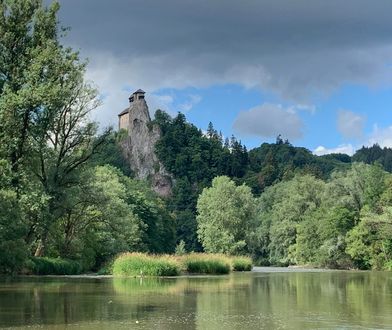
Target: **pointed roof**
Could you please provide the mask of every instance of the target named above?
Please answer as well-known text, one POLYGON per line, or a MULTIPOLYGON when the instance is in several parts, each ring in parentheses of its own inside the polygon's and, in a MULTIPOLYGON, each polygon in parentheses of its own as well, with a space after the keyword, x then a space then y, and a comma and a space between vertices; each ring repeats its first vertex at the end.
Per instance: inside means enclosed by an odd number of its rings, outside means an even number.
POLYGON ((143 89, 139 89, 132 94, 135 94, 140 93, 145 94, 145 91, 141 90, 143 89))
POLYGON ((123 115, 128 113, 129 112, 129 108, 126 109, 122 111, 122 112, 118 114, 119 117, 123 115))

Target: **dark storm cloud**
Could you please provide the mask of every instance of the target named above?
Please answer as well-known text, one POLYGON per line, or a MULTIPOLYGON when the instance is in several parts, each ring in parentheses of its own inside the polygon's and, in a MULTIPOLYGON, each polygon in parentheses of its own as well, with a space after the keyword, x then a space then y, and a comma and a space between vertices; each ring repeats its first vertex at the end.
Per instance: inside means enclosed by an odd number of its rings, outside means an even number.
POLYGON ((298 99, 313 93, 328 92, 343 82, 378 83, 388 79, 391 72, 392 54, 392 21, 389 16, 392 11, 392 1, 386 0, 371 1, 355 0, 262 1, 202 0, 197 1, 177 0, 158 1, 144 0, 117 0, 107 1, 85 0, 62 0, 61 19, 63 25, 70 25, 72 29, 67 40, 71 44, 82 49, 92 60, 101 55, 105 57, 113 56, 115 61, 134 72, 137 79, 140 73, 135 66, 151 67, 147 72, 153 81, 159 80, 164 87, 183 87, 189 85, 207 85, 212 83, 236 82, 249 86, 258 86, 272 90, 287 98, 298 99), (167 78, 168 73, 173 77, 167 78))
POLYGON ((117 91, 127 85, 152 91, 162 88, 204 87, 222 83, 237 83, 247 87, 255 87, 274 92, 283 99, 308 104, 313 96, 326 95, 346 82, 373 85, 380 85, 391 82, 392 58, 392 0, 367 1, 361 0, 281 0, 261 1, 242 0, 195 0, 114 0, 108 1, 86 0, 60 0, 61 5, 60 18, 63 25, 72 28, 65 42, 81 50, 83 55, 90 58, 89 75, 108 97, 109 105, 122 96, 117 91))

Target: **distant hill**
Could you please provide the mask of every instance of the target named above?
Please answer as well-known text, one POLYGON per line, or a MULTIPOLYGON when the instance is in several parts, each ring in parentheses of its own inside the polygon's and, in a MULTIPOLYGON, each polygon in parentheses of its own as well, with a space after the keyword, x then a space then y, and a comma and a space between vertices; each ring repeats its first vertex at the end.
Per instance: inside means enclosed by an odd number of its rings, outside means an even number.
POLYGON ((381 164, 386 171, 392 172, 392 148, 388 148, 386 147, 382 148, 377 144, 372 145, 374 146, 368 147, 364 146, 355 153, 352 157, 352 162, 363 162, 367 164, 372 164, 377 163, 381 164))

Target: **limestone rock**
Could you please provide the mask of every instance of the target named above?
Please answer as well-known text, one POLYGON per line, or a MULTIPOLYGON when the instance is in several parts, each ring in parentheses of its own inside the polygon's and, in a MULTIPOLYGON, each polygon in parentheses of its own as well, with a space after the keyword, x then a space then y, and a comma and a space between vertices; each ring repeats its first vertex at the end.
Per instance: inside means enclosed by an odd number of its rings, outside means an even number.
POLYGON ((136 178, 150 180, 153 190, 163 197, 167 197, 171 194, 172 186, 172 180, 170 175, 163 167, 155 153, 155 146, 161 135, 159 127, 152 123, 147 104, 144 98, 144 91, 138 90, 129 97, 130 102, 130 106, 119 114, 119 129, 123 128, 127 130, 127 137, 120 143, 124 154, 129 163, 131 168, 134 173, 136 178))

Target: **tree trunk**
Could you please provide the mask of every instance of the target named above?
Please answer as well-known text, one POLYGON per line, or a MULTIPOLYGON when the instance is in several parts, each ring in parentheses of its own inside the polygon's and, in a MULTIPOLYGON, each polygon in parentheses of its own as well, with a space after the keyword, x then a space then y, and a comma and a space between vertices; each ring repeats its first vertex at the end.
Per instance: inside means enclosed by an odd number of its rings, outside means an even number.
POLYGON ((43 257, 45 252, 45 240, 42 238, 41 238, 38 243, 38 245, 34 255, 36 257, 43 257))

